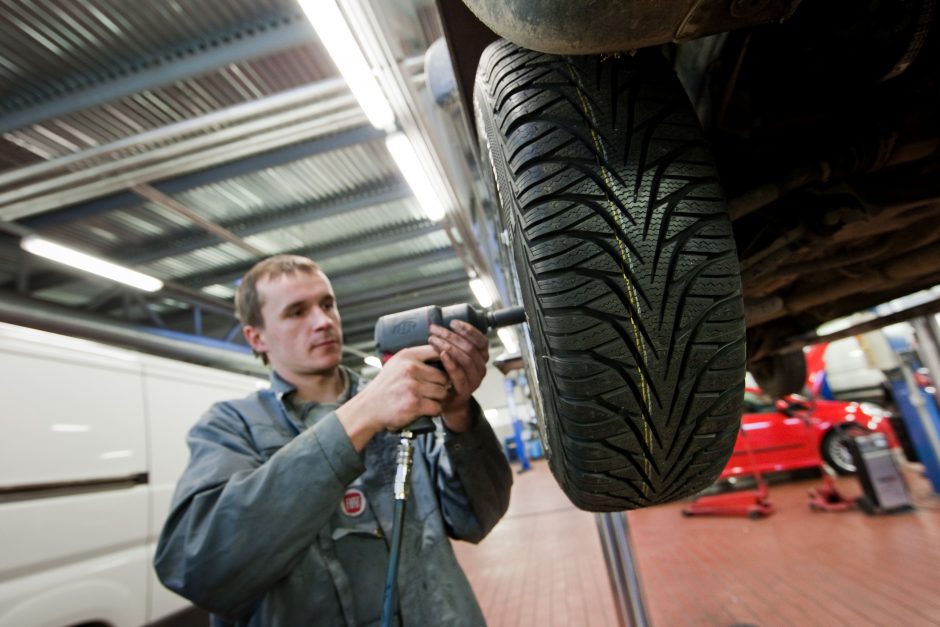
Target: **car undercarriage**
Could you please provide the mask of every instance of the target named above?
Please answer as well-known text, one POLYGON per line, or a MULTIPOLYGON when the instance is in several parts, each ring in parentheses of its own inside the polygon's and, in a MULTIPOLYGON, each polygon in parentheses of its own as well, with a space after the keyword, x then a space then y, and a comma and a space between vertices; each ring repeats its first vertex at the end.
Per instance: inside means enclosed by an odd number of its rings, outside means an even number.
MULTIPOLYGON (((930 1, 880 2, 735 2, 706 16, 695 3, 674 2, 650 12, 628 2, 596 2, 576 20, 565 3, 467 1, 467 5, 500 34, 550 53, 597 53, 600 46, 618 46, 601 55, 633 54, 633 44, 658 45, 671 61, 694 106, 715 159, 727 199, 740 261, 748 339, 748 366, 759 373, 774 353, 793 353, 818 325, 940 283, 940 153, 940 53, 937 12, 930 1), (617 30, 606 22, 628 19, 617 30)), ((466 73, 479 47, 495 36, 453 2, 440 3, 456 69, 466 90, 466 73)))
POLYGON ((643 4, 612 0, 583 6, 549 0, 466 0, 467 6, 441 0, 444 28, 465 107, 480 142, 479 159, 494 207, 477 224, 494 223, 498 242, 488 254, 509 287, 503 298, 526 308, 530 321, 523 355, 537 391, 535 399, 552 471, 573 502, 586 509, 607 510, 673 500, 707 485, 723 464, 738 428, 745 367, 774 398, 801 390, 807 377, 802 347, 813 342, 819 325, 940 283, 940 190, 935 179, 940 160, 937 17, 932 2, 759 2, 643 4))

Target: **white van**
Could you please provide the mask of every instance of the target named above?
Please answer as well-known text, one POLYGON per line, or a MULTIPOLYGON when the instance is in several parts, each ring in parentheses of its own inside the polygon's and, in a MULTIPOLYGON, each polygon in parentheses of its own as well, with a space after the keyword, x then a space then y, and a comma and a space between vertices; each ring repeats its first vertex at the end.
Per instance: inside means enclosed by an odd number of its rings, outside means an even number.
POLYGON ((177 480, 188 460, 185 433, 214 401, 240 397, 268 385, 263 379, 165 359, 97 343, 0 323, 0 520, 0 627, 137 626, 184 616, 190 604, 161 586, 152 568, 153 553, 177 480))
POLYGON ((833 398, 844 400, 867 401, 882 404, 886 402, 885 391, 888 386, 887 378, 882 371, 872 365, 872 361, 869 357, 870 350, 865 350, 871 342, 871 335, 883 333, 879 330, 854 337, 848 337, 831 342, 826 348, 825 355, 826 379, 833 398))

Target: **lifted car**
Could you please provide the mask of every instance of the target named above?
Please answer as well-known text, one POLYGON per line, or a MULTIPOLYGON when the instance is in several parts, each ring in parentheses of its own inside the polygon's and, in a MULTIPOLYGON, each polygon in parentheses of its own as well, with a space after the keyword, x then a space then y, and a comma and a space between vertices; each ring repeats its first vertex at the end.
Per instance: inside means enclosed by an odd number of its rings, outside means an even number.
POLYGON ((506 300, 524 304, 530 318, 523 349, 551 468, 575 505, 597 511, 625 509, 676 499, 703 489, 718 476, 732 452, 740 421, 746 367, 773 397, 800 390, 806 377, 801 341, 822 322, 940 283, 940 154, 940 104, 937 13, 931 0, 806 2, 774 0, 644 3, 626 0, 577 3, 560 0, 466 0, 477 20, 457 1, 439 2, 460 88, 478 137, 481 166, 494 200, 478 219, 482 231, 496 224, 484 244, 507 278, 506 300))

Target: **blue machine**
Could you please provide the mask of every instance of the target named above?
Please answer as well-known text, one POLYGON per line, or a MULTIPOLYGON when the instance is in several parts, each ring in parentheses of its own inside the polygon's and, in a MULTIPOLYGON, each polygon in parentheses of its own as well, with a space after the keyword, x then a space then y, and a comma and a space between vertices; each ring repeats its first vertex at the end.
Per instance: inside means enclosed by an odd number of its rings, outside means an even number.
POLYGON ((910 436, 910 438, 935 492, 940 493, 940 447, 936 446, 937 435, 940 431, 940 410, 933 395, 915 384, 912 373, 917 366, 915 355, 911 352, 898 353, 902 366, 885 373, 890 381, 895 402, 910 436))
POLYGON ((515 398, 515 389, 518 382, 515 377, 506 377, 504 382, 507 398, 509 412, 513 429, 513 440, 515 444, 516 455, 521 465, 521 471, 526 471, 531 469, 531 465, 527 453, 525 443, 522 436, 523 423, 519 416, 515 398))

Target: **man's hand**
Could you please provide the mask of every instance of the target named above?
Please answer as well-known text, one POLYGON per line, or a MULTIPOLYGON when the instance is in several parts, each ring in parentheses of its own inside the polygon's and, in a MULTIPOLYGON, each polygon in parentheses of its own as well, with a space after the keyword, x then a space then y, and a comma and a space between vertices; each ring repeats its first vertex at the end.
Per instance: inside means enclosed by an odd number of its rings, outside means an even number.
POLYGON ((356 450, 360 452, 374 435, 383 430, 398 431, 410 424, 418 417, 444 415, 449 383, 446 373, 424 362, 441 360, 440 352, 431 345, 402 349, 388 361, 376 377, 359 393, 337 410, 337 416, 349 435, 356 450))
POLYGON ((470 412, 470 399, 485 375, 489 344, 487 337, 471 325, 461 321, 452 321, 450 330, 433 324, 430 331, 429 345, 403 349, 394 355, 365 389, 337 410, 337 415, 350 437, 356 450, 361 451, 375 434, 384 430, 399 431, 421 416, 442 416, 448 429, 455 432, 465 431, 472 427, 473 418, 470 412), (441 361, 446 372, 428 364, 429 361, 441 361))
POLYGON ((473 326, 463 321, 456 320, 451 322, 449 330, 435 324, 431 326, 429 344, 438 351, 450 381, 451 386, 441 405, 441 415, 448 429, 455 432, 466 431, 472 427, 472 416, 470 412, 470 400, 474 391, 479 387, 486 373, 486 365, 489 358, 489 342, 486 336, 473 326))

